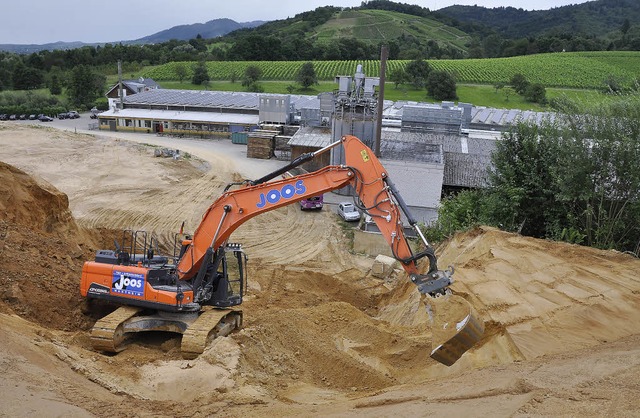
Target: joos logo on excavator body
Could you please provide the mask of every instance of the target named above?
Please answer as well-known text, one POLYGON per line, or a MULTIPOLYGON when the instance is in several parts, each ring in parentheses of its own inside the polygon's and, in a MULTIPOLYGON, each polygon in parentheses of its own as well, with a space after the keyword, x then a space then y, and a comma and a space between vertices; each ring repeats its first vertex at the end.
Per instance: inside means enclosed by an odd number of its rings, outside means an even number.
POLYGON ((263 208, 268 204, 274 204, 278 202, 282 199, 290 199, 296 195, 300 195, 305 193, 307 189, 304 184, 303 180, 298 180, 294 185, 290 185, 290 184, 282 186, 280 189, 275 189, 269 190, 266 194, 261 192, 260 197, 260 201, 255 205, 259 208, 263 208))
POLYGON ((135 273, 118 271, 113 271, 112 280, 111 292, 135 296, 143 296, 144 292, 145 279, 144 274, 135 273))

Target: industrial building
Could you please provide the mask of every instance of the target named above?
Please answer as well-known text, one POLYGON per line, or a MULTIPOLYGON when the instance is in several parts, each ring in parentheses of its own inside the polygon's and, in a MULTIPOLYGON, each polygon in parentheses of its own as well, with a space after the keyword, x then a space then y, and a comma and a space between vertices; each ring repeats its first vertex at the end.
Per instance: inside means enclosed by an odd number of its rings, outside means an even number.
POLYGON ((253 93, 158 89, 145 91, 124 97, 121 105, 114 106, 109 110, 99 114, 99 129, 106 130, 207 137, 216 136, 228 137, 235 132, 248 132, 259 128, 260 123, 276 123, 285 125, 291 123, 296 109, 303 108, 319 108, 319 99, 314 96, 290 95, 269 95, 253 93))
MULTIPOLYGON (((247 157, 292 159, 304 153, 317 150, 349 134, 357 136, 373 149, 378 120, 378 104, 375 90, 379 83, 378 78, 364 76, 359 65, 354 76, 336 76, 338 88, 334 93, 322 93, 317 96, 264 94, 244 92, 227 92, 141 88, 114 103, 111 109, 98 115, 100 129, 208 138, 213 137, 231 137, 234 143, 247 144, 247 157)), ((444 102, 440 105, 403 101, 384 101, 381 115, 380 156, 394 181, 401 190, 412 190, 404 197, 419 221, 429 222, 435 219, 440 197, 461 190, 486 186, 491 153, 504 130, 519 120, 539 122, 551 114, 526 111, 482 108, 463 103, 444 102)), ((305 169, 312 171, 329 164, 342 164, 344 160, 339 147, 315 161, 307 163, 305 169)), ((336 192, 347 195, 350 189, 336 192)))

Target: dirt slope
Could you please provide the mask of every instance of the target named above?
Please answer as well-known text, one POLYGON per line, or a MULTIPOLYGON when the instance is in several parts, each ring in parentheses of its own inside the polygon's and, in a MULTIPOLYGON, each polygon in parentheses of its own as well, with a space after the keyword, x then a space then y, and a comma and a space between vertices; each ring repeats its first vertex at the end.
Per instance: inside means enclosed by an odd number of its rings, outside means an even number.
POLYGON ((223 183, 238 176, 232 163, 214 173, 196 161, 171 161, 153 158, 149 147, 46 130, 4 128, 0 130, 0 158, 15 167, 0 163, 0 183, 6 192, 0 198, 0 338, 5 348, 0 354, 0 416, 179 416, 387 416, 391 415, 480 416, 638 416, 640 409, 636 401, 640 379, 640 324, 634 320, 640 311, 640 261, 622 254, 526 238, 486 228, 460 235, 439 251, 441 266, 456 265, 454 291, 470 300, 486 322, 488 332, 481 344, 448 369, 430 359, 431 333, 427 313, 403 273, 385 282, 369 276, 370 259, 349 254, 344 233, 330 212, 303 213, 292 206, 249 221, 233 237, 246 245, 250 258, 249 294, 243 306, 246 327, 235 335, 217 340, 198 360, 186 361, 179 357, 179 339, 168 334, 148 335, 115 357, 91 352, 87 331, 98 313, 86 311, 77 289, 82 262, 99 246, 111 243, 113 231, 87 232, 86 227, 151 227, 167 237, 183 219, 181 215, 206 208, 223 183), (74 159, 67 174, 57 160, 74 159), (51 181, 61 192, 35 176, 51 181), (102 166, 101 152, 110 156, 102 166), (46 150, 46 155, 26 150, 46 150))

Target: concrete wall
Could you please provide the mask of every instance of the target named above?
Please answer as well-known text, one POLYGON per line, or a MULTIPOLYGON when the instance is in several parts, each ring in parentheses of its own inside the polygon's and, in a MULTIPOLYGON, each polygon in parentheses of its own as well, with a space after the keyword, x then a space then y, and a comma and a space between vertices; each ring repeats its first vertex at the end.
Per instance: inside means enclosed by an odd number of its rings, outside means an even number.
POLYGON ((414 209, 411 211, 418 221, 428 221, 434 217, 440 200, 444 173, 444 165, 401 161, 393 161, 383 160, 382 163, 389 173, 389 177, 397 187, 402 197, 409 207, 414 209), (415 209, 420 207, 419 211, 415 209))

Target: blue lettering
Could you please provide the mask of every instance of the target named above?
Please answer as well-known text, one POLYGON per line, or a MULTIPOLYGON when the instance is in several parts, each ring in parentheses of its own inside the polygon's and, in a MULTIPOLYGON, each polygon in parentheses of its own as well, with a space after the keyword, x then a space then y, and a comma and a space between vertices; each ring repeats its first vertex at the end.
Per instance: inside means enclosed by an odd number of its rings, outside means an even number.
POLYGON ((283 198, 288 199, 294 196, 296 192, 294 186, 290 185, 285 185, 282 189, 282 193, 281 193, 283 198))
POLYGON ((145 278, 144 274, 125 272, 117 271, 113 271, 112 276, 112 285, 111 292, 136 296, 144 296, 144 288, 145 278))
POLYGON ((277 190, 274 189, 274 190, 269 191, 267 195, 267 201, 272 204, 273 204, 277 203, 280 199, 281 197, 281 193, 277 190))
POLYGON ((258 208, 262 208, 266 205, 266 201, 265 197, 263 193, 261 193, 260 196, 260 202, 256 205, 258 208))
POLYGON ((295 185, 296 190, 296 194, 302 194, 306 192, 306 188, 304 185, 304 184, 303 180, 298 180, 295 185))
POLYGON ((287 184, 283 186, 280 190, 276 189, 269 190, 266 194, 261 192, 259 196, 260 201, 255 205, 259 208, 263 208, 268 204, 266 203, 274 204, 278 203, 282 198, 286 199, 290 199, 296 195, 304 194, 307 190, 304 184, 303 180, 299 180, 293 185, 287 184))

